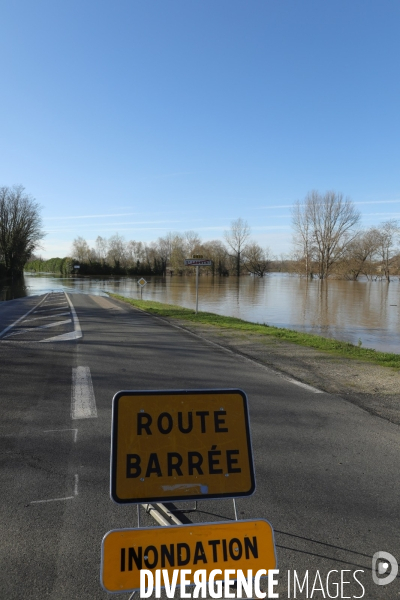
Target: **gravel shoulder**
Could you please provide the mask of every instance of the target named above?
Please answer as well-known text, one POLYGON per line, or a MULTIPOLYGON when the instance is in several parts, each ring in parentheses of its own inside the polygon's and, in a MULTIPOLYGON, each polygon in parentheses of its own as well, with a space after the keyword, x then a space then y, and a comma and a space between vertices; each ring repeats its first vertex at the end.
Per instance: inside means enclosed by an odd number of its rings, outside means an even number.
POLYGON ((210 325, 199 324, 177 319, 164 319, 194 333, 207 340, 211 341, 296 379, 326 392, 339 395, 374 415, 400 425, 400 370, 384 367, 361 361, 342 357, 266 336, 247 332, 243 333, 210 325))

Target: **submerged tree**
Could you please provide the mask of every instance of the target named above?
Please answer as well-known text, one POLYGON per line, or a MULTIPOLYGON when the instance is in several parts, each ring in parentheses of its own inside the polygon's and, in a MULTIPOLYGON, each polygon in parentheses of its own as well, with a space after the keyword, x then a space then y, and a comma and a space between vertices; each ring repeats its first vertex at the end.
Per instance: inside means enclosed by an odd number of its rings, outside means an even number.
POLYGON ((370 279, 376 271, 376 261, 380 240, 380 233, 375 227, 371 228, 360 232, 347 247, 344 255, 342 264, 339 266, 338 271, 341 276, 346 279, 357 280, 361 273, 370 279))
POLYGON ((312 227, 310 211, 306 210, 303 204, 297 201, 292 210, 292 222, 294 229, 293 241, 295 248, 295 255, 298 263, 302 265, 301 274, 307 277, 312 277, 312 265, 313 243, 312 227))
POLYGON ((30 196, 24 193, 24 186, 0 187, 0 262, 4 263, 7 276, 13 278, 22 275, 24 266, 39 246, 39 242, 45 235, 42 229, 42 221, 40 215, 40 205, 30 196))
POLYGON ((263 248, 255 242, 251 242, 245 246, 243 253, 244 259, 244 264, 249 273, 262 277, 269 271, 272 258, 271 252, 269 248, 263 248))
POLYGON ((239 219, 232 221, 230 231, 225 231, 224 236, 225 240, 230 249, 233 253, 229 255, 233 258, 235 265, 235 275, 240 276, 243 259, 242 253, 246 242, 250 234, 250 228, 247 222, 241 218, 237 218, 239 219))
POLYGON ((397 220, 394 219, 381 223, 378 230, 378 253, 381 259, 381 268, 387 281, 390 282, 390 278, 391 268, 394 262, 394 253, 396 244, 399 239, 400 229, 397 220))
MULTIPOLYGON (((307 265, 312 261, 316 268, 319 279, 325 279, 330 275, 335 265, 344 257, 347 247, 356 238, 357 233, 354 228, 359 223, 360 213, 355 209, 354 205, 350 199, 344 198, 342 194, 330 191, 322 195, 318 191, 313 191, 306 196, 304 203, 296 205, 293 217, 293 224, 295 232, 295 245, 297 239, 297 246, 302 245, 307 265)), ((309 267, 307 266, 307 276, 309 267)))

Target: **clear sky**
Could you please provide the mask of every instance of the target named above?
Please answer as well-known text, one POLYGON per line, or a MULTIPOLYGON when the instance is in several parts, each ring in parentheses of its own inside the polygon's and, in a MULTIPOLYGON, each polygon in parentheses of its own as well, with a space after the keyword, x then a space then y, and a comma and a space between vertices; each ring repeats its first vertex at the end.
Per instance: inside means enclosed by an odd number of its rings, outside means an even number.
POLYGON ((400 216, 400 1, 394 0, 88 0, 15 0, 1 4, 0 185, 22 184, 41 205, 45 231, 42 256, 68 256, 74 237, 83 236, 92 246, 97 236, 109 237, 118 231, 127 240, 153 241, 171 231, 196 230, 203 240, 220 239, 232 220, 241 217, 247 220, 258 243, 269 246, 277 255, 291 251, 290 206, 312 190, 336 190, 353 199, 361 213, 364 227, 400 216))

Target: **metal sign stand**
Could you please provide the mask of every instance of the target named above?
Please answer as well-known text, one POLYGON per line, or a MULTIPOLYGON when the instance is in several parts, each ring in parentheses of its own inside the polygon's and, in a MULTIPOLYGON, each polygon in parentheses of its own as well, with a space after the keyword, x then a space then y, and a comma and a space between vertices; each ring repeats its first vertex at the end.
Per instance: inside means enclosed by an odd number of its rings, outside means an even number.
POLYGON ((140 297, 142 301, 142 296, 143 288, 147 283, 147 282, 142 276, 137 283, 140 287, 140 297))
MULTIPOLYGON (((236 502, 235 498, 232 498, 234 512, 235 520, 238 521, 238 517, 237 512, 236 502)), ((198 510, 198 502, 199 501, 195 500, 195 505, 193 509, 188 509, 190 512, 194 512, 198 510)), ((170 509, 170 512, 181 512, 181 510, 179 509, 170 509)), ((140 526, 139 524, 138 527, 140 526)))
POLYGON ((202 255, 198 255, 193 255, 193 259, 185 259, 184 263, 186 267, 187 266, 196 266, 196 303, 195 314, 198 315, 198 299, 199 277, 199 266, 212 266, 212 261, 208 259, 204 259, 202 255))
MULTIPOLYGON (((140 518, 140 504, 137 504, 137 527, 139 528, 141 527, 140 518)), ((235 498, 232 498, 233 506, 234 510, 235 520, 238 521, 237 509, 236 504, 235 498)), ((133 600, 138 590, 134 590, 131 594, 128 599, 129 600, 133 600)), ((198 510, 198 502, 196 499, 194 509, 191 510, 196 511, 198 510)), ((179 509, 175 509, 170 511, 171 512, 179 512, 179 509)))
POLYGON ((196 269, 196 306, 195 313, 197 316, 198 312, 198 296, 199 278, 199 267, 197 264, 196 269))

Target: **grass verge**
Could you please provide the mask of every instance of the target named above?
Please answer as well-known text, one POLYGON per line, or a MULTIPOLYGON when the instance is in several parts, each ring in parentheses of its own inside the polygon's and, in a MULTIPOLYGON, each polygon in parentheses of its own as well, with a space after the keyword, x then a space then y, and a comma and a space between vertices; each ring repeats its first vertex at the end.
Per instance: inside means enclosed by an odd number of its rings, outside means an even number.
POLYGON ((152 314, 167 318, 183 320, 210 325, 215 327, 253 334, 269 336, 300 345, 313 348, 343 357, 371 362, 382 366, 400 368, 400 354, 380 352, 372 349, 364 348, 345 342, 312 334, 298 332, 293 330, 248 322, 237 318, 224 316, 206 312, 200 312, 196 315, 194 310, 153 301, 131 299, 109 292, 110 296, 152 314))

